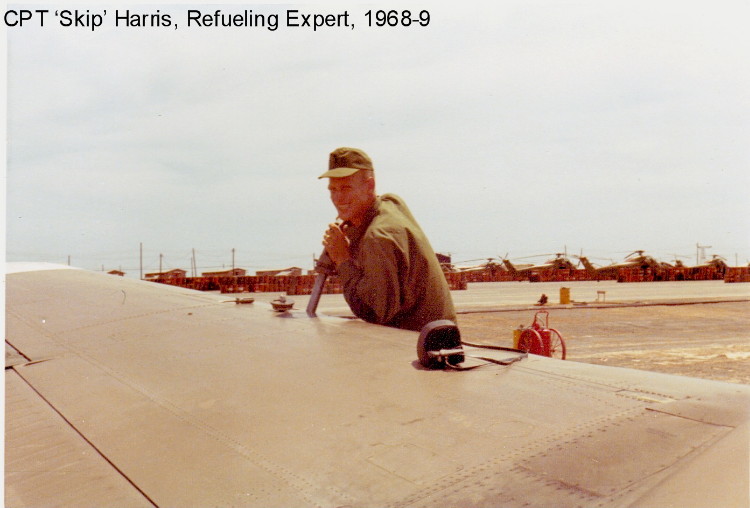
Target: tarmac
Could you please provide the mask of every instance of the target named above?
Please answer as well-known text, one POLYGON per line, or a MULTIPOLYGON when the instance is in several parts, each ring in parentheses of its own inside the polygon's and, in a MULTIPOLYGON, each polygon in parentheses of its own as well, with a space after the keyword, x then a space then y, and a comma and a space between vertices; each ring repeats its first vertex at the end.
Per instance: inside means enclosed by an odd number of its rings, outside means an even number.
MULTIPOLYGON (((701 281, 618 283, 614 281, 537 283, 521 282, 469 283, 467 291, 452 291, 463 341, 512 346, 513 329, 531 324, 537 311, 542 310, 549 312, 549 327, 558 330, 564 338, 567 348, 566 360, 662 372, 735 383, 750 384, 750 284, 718 281, 701 281), (569 290, 571 303, 560 304, 561 288, 569 290), (549 298, 546 306, 535 305, 543 293, 549 298)), ((342 295, 322 295, 318 313, 348 317, 353 317, 342 295)), ((269 302, 278 297, 280 293, 253 293, 257 302, 269 302)), ((305 310, 309 296, 290 296, 295 302, 295 309, 305 310)))

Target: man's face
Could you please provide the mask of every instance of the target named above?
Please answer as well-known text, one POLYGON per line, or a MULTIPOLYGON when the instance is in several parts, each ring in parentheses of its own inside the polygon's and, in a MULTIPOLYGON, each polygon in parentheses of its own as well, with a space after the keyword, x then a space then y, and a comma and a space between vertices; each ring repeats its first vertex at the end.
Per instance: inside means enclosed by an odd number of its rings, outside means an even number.
POLYGON ((361 170, 351 176, 339 178, 330 178, 328 187, 332 201, 338 213, 338 217, 345 221, 349 221, 356 225, 361 223, 367 210, 370 208, 375 197, 374 188, 374 179, 369 171, 361 170))

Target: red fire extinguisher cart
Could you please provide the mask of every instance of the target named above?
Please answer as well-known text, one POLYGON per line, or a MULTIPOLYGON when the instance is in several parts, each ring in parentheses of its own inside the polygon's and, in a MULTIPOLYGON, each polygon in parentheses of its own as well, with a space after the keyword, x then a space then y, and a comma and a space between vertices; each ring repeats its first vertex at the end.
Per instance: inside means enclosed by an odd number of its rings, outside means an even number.
POLYGON ((548 324, 549 320, 549 312, 545 310, 536 311, 533 322, 530 327, 521 329, 518 338, 517 348, 532 354, 562 359, 566 358, 566 346, 562 335, 555 329, 549 328, 548 324))

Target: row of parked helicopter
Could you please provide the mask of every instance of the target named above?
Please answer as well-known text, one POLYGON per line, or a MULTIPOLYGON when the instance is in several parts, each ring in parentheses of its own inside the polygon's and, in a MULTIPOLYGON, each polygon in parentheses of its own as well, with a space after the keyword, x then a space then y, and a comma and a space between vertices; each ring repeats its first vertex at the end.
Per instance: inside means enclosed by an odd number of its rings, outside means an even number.
MULTIPOLYGON (((572 255, 579 261, 575 264, 564 253, 546 254, 555 257, 541 264, 517 264, 510 261, 507 257, 499 257, 500 263, 495 260, 499 258, 485 258, 486 262, 481 264, 468 266, 459 266, 448 263, 443 263, 444 270, 448 272, 459 273, 492 272, 490 273, 506 272, 510 275, 515 276, 550 270, 578 270, 582 266, 590 277, 601 278, 615 278, 621 269, 635 269, 656 271, 660 270, 697 271, 705 269, 709 269, 719 275, 723 276, 729 266, 724 258, 714 254, 711 259, 701 264, 693 266, 687 266, 680 260, 676 258, 674 263, 660 262, 653 257, 645 254, 644 250, 636 250, 625 257, 623 261, 603 266, 592 263, 586 256, 572 255)), ((464 262, 480 261, 477 259, 464 262)))

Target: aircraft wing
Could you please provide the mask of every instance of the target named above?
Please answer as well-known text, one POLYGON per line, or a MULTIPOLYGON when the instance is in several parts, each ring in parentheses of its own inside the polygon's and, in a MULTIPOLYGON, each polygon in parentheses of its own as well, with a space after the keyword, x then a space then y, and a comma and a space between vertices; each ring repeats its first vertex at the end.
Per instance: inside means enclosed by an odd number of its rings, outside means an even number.
POLYGON ((237 305, 220 296, 75 269, 50 269, 6 274, 6 385, 5 506, 375 506, 724 506, 749 506, 750 386, 578 363, 533 356, 507 366, 487 365, 468 371, 432 371, 421 368, 416 356, 417 333, 332 317, 306 318, 304 311, 276 314, 268 304, 237 305))

